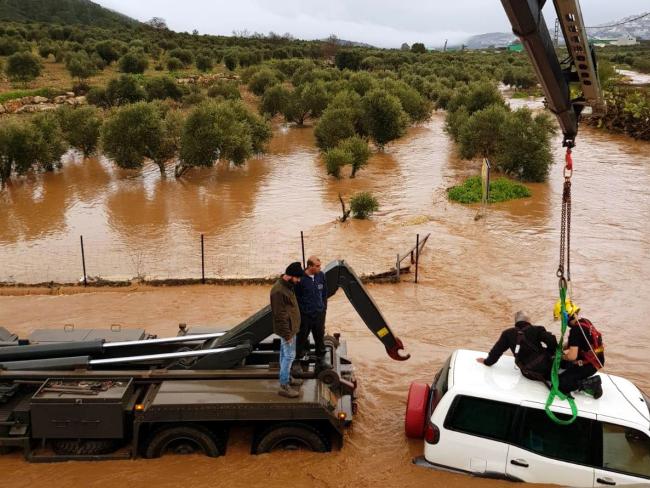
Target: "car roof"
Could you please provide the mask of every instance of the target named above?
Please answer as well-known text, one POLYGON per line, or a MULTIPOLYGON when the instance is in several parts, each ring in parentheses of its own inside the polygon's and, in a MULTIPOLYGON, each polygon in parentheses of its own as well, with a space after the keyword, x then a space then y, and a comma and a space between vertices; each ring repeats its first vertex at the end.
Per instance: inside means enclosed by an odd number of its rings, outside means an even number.
MULTIPOLYGON (((516 404, 527 402, 539 403, 544 407, 550 391, 542 382, 529 380, 522 375, 514 362, 514 357, 503 355, 497 363, 489 367, 477 362, 475 358, 488 356, 486 352, 458 349, 452 355, 448 383, 450 389, 476 396, 516 404)), ((633 423, 650 430, 650 413, 640 390, 632 383, 624 378, 602 373, 598 373, 602 380, 603 396, 597 400, 588 395, 581 393, 574 393, 576 405, 579 412, 587 412, 633 423)), ((568 403, 556 398, 552 407, 568 407, 568 403)))

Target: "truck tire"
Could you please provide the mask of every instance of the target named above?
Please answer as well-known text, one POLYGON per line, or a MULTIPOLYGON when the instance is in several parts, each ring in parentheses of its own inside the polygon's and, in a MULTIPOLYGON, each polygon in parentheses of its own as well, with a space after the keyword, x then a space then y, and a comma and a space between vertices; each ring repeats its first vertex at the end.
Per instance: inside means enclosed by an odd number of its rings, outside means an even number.
POLYGON ((301 448, 305 448, 314 452, 327 452, 331 450, 331 446, 329 441, 325 435, 319 430, 311 425, 300 423, 283 423, 269 427, 256 436, 252 450, 253 454, 269 453, 275 450, 297 450, 301 448))
POLYGON ((422 438, 424 434, 425 421, 430 393, 430 387, 426 384, 413 382, 410 386, 407 402, 405 417, 405 433, 408 438, 422 438))
POLYGON ((168 452, 176 454, 185 454, 202 453, 209 457, 217 457, 225 454, 225 440, 217 436, 205 427, 199 426, 175 425, 156 430, 151 436, 144 451, 144 457, 149 458, 158 458, 168 452))
POLYGON ((118 445, 117 441, 113 439, 58 439, 52 441, 52 448, 57 455, 80 456, 101 455, 113 452, 117 449, 118 445))

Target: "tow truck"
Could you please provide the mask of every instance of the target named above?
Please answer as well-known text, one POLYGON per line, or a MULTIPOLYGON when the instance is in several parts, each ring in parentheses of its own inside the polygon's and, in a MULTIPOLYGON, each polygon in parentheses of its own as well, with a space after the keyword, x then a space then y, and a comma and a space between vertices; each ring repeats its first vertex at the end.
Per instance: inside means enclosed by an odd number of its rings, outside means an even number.
MULTIPOLYGON (((324 453, 342 442, 344 429, 352 423, 357 407, 356 388, 357 382, 345 342, 338 333, 325 338, 329 367, 324 367, 312 353, 301 361, 304 394, 295 400, 277 395, 280 339, 273 334, 270 306, 266 306, 230 330, 180 325, 177 336, 161 338, 149 335, 142 329, 92 329, 36 330, 26 340, 0 328, 0 450, 21 449, 28 461, 38 462, 99 459, 155 458, 169 452, 180 453, 200 452, 212 456, 224 455, 230 430, 240 424, 255 427, 250 451, 256 454, 283 448, 302 448, 324 453)), ((325 269, 329 297, 341 288, 372 333, 381 341, 392 359, 405 360, 402 343, 394 334, 360 279, 344 260, 330 262, 325 269)))

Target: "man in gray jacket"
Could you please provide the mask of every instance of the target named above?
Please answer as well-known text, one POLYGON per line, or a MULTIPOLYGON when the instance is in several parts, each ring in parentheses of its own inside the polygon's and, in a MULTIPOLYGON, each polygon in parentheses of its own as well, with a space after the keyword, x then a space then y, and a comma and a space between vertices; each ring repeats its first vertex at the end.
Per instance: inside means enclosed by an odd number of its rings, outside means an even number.
POLYGON ((301 318, 298 304, 294 290, 294 286, 299 282, 304 273, 300 262, 293 262, 286 268, 285 272, 272 287, 270 294, 270 300, 274 333, 281 337, 280 360, 280 384, 279 395, 294 399, 300 395, 300 389, 292 389, 291 386, 301 387, 302 380, 291 378, 291 366, 296 354, 296 335, 300 328, 301 318))

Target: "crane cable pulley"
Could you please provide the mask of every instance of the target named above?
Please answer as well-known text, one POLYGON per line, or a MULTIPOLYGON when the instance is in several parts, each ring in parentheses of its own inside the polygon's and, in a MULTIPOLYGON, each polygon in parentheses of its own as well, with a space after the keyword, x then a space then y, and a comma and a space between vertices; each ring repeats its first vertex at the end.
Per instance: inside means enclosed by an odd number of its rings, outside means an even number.
POLYGON ((566 307, 567 294, 571 283, 570 264, 571 203, 571 179, 573 171, 573 161, 570 147, 568 147, 565 158, 564 181, 562 200, 560 240, 560 256, 558 268, 556 274, 559 280, 559 290, 561 309, 561 333, 555 353, 551 373, 551 389, 545 405, 547 416, 555 423, 561 425, 569 425, 575 421, 578 413, 575 401, 571 395, 566 395, 559 390, 559 372, 563 351, 564 336, 568 325, 568 315, 566 307), (563 401, 567 401, 571 410, 571 419, 559 419, 550 408, 556 397, 563 401))

